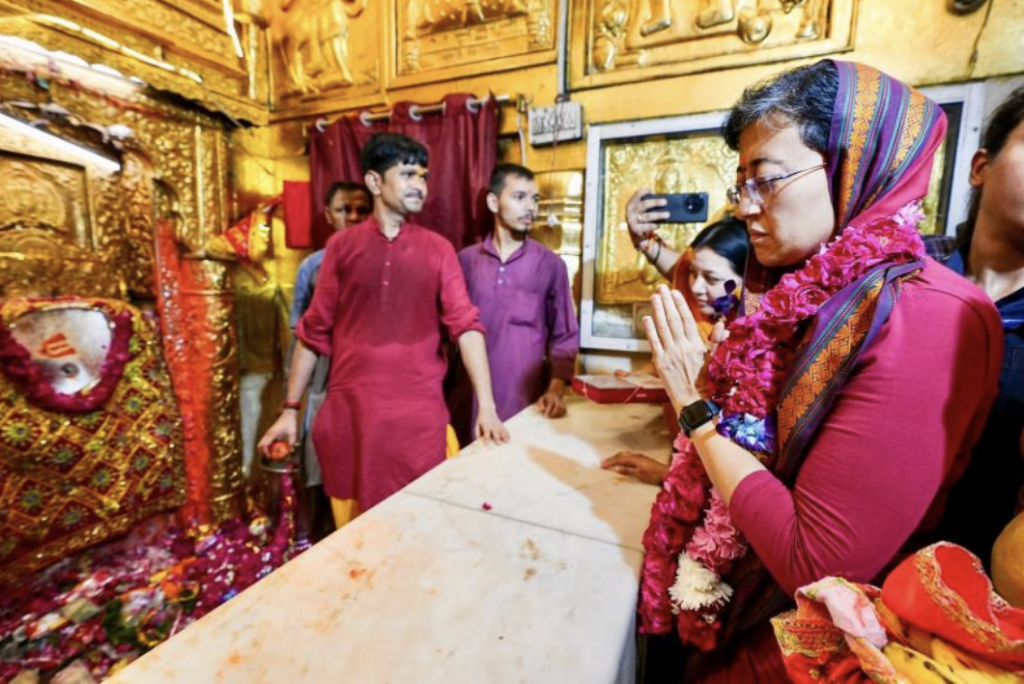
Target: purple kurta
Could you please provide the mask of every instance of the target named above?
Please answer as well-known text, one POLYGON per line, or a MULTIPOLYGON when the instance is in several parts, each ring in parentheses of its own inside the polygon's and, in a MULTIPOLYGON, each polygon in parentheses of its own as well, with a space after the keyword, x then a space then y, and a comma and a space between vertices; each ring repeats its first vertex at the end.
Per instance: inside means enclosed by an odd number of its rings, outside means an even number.
MULTIPOLYGON (((502 263, 490 235, 482 242, 464 249, 458 255, 472 301, 480 311, 481 320, 487 330, 486 341, 495 401, 499 418, 506 420, 538 400, 545 390, 550 377, 571 381, 579 345, 577 324, 566 267, 559 257, 535 241, 527 239, 523 246, 502 263)), ((470 423, 475 421, 475 401, 470 423)))

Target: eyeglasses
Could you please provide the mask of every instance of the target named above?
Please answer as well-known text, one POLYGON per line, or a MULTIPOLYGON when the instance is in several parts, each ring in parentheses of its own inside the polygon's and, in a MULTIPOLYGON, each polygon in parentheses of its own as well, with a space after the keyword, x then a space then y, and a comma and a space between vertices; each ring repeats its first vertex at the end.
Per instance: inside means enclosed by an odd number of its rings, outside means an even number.
POLYGON ((823 163, 787 174, 760 178, 751 178, 727 190, 727 198, 732 205, 739 205, 744 189, 746 192, 747 198, 750 202, 762 207, 768 199, 781 189, 778 184, 785 181, 823 168, 827 165, 823 163))

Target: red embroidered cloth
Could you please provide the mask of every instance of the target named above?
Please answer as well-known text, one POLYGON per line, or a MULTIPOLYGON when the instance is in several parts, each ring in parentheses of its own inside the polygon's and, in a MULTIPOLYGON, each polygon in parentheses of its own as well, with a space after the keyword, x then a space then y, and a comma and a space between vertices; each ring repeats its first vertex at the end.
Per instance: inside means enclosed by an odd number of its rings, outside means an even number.
MULTIPOLYGON (((0 542, 0 586, 23 577, 71 553, 120 534, 157 512, 176 508, 184 502, 180 422, 169 378, 151 327, 139 311, 121 301, 69 298, 7 301, 0 309, 0 542), (9 331, 22 315, 75 308, 103 313, 111 325, 111 344, 97 384, 70 395, 55 394, 32 357, 40 351, 25 349, 9 331)), ((74 347, 74 334, 70 332, 62 338, 61 349, 74 347)))

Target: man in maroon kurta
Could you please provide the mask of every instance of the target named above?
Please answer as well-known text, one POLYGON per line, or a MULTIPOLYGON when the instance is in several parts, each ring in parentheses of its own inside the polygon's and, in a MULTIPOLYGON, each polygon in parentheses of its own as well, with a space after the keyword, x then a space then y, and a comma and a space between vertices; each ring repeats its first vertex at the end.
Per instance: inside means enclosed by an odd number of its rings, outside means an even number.
POLYGON ((475 431, 486 440, 505 441, 509 438, 494 408, 482 327, 477 310, 471 303, 454 249, 442 236, 407 221, 409 215, 421 209, 426 196, 426 150, 414 140, 395 134, 379 134, 369 140, 362 156, 366 184, 375 196, 373 217, 330 238, 311 306, 295 331, 299 339, 289 376, 288 397, 281 416, 259 443, 265 454, 275 440, 295 443, 297 408, 317 355, 332 355, 326 400, 313 425, 312 435, 322 467, 326 492, 335 500, 356 499, 358 510, 367 510, 444 460, 448 414, 441 389, 447 364, 440 350, 444 330, 458 343, 482 407, 475 431))

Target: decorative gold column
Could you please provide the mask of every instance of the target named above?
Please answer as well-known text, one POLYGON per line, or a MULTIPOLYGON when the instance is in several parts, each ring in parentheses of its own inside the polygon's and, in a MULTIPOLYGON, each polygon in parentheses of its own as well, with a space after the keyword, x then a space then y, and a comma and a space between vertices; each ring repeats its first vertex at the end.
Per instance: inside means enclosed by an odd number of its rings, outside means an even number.
POLYGON ((165 351, 184 424, 185 455, 188 499, 181 516, 190 524, 218 522, 242 512, 243 482, 240 457, 237 348, 233 287, 228 269, 225 263, 180 255, 172 224, 162 220, 157 227, 157 280, 165 351))

